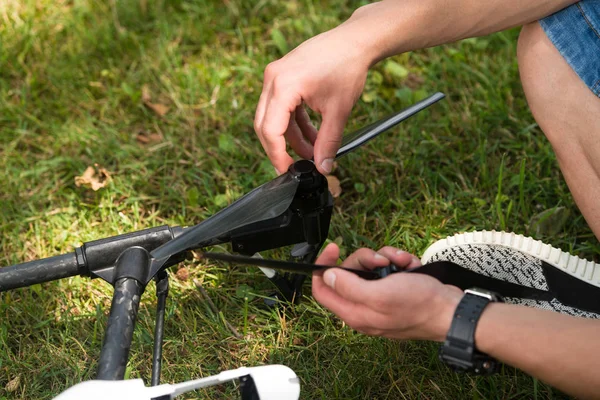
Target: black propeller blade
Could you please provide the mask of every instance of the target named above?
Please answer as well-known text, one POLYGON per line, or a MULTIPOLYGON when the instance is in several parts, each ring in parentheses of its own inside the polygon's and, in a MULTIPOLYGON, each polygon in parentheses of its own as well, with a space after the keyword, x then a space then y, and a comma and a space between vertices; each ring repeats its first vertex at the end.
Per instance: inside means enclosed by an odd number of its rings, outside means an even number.
MULTIPOLYGON (((292 174, 288 172, 253 190, 219 212, 183 233, 183 234, 152 251, 151 256, 158 260, 163 260, 173 255, 204 244, 209 244, 213 240, 239 227, 260 221, 276 217, 286 211, 294 198, 299 182, 292 174)), ((162 263, 154 263, 157 265, 162 263)))
POLYGON ((381 279, 392 274, 401 273, 417 273, 430 276, 444 283, 456 286, 463 290, 474 287, 483 288, 497 292, 507 297, 518 297, 528 299, 549 301, 557 297, 557 293, 529 287, 483 275, 454 263, 446 261, 439 261, 408 269, 403 269, 391 264, 385 267, 379 267, 372 270, 357 270, 339 267, 313 264, 307 264, 249 257, 219 253, 205 253, 201 256, 207 259, 217 260, 244 265, 264 267, 305 274, 310 274, 314 271, 324 270, 330 268, 340 268, 356 274, 362 278, 370 280, 381 279))
POLYGON ((343 139, 342 144, 336 155, 337 159, 367 142, 387 130, 437 102, 445 97, 445 94, 439 92, 399 112, 387 117, 347 135, 343 139))
POLYGON ((314 264, 300 263, 293 262, 259 258, 219 253, 206 252, 201 255, 203 258, 250 266, 264 267, 279 270, 295 273, 305 274, 309 275, 313 272, 333 268, 340 268, 352 272, 365 279, 371 280, 380 278, 382 276, 375 271, 350 269, 342 267, 338 267, 314 264))

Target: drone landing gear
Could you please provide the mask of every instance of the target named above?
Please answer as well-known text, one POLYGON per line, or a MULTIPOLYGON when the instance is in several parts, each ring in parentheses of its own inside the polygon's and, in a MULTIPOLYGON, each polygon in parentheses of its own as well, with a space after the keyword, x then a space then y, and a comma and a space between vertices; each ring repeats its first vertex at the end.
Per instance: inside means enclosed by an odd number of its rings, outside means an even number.
POLYGON ((125 372, 137 316, 140 300, 146 285, 145 281, 150 265, 150 255, 144 248, 135 246, 127 249, 118 257, 114 273, 114 291, 112 303, 98 367, 97 380, 124 380, 125 372))
MULTIPOLYGON (((293 304, 298 304, 302 297, 302 289, 306 276, 302 274, 284 273, 280 273, 273 270, 268 271, 273 271, 273 275, 266 274, 279 290, 264 300, 265 304, 270 307, 276 307, 282 301, 293 304)), ((314 263, 319 251, 324 243, 323 241, 317 245, 312 245, 305 243, 296 244, 291 251, 291 256, 294 261, 311 264, 314 263)))
POLYGON ((156 319, 154 337, 154 345, 152 363, 152 370, 151 385, 155 386, 159 385, 160 381, 164 329, 164 324, 166 301, 168 296, 169 286, 168 274, 165 270, 161 270, 155 278, 156 286, 157 305, 156 314, 156 319))

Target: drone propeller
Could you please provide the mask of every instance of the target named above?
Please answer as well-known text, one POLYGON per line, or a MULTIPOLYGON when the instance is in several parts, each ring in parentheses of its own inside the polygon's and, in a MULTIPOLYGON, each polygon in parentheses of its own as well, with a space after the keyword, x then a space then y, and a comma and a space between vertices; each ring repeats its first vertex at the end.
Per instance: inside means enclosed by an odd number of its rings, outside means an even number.
POLYGON ((336 266, 302 263, 259 258, 219 253, 205 252, 200 255, 203 258, 250 266, 264 267, 274 269, 290 272, 310 275, 312 272, 324 270, 331 268, 339 268, 353 273, 365 279, 371 280, 380 278, 381 276, 377 271, 367 270, 360 270, 352 269, 336 266))
MULTIPOLYGON (((150 276, 154 276, 170 256, 192 249, 209 245, 216 239, 234 230, 243 226, 277 217, 283 213, 290 205, 296 193, 299 183, 298 175, 301 171, 293 171, 293 165, 288 172, 253 190, 224 209, 170 241, 152 251, 151 255, 154 259, 151 267, 150 276)), ((394 114, 348 135, 336 157, 339 158, 413 115, 435 103, 445 96, 441 93, 436 93, 428 98, 400 112, 394 114)))
POLYGON ((347 135, 343 139, 342 144, 336 155, 336 159, 341 157, 366 143, 380 134, 412 116, 437 102, 445 97, 445 94, 438 92, 415 104, 399 112, 393 114, 387 117, 347 135))
MULTIPOLYGON (((197 246, 209 245, 211 241, 239 227, 263 220, 274 218, 282 214, 290 205, 296 192, 299 182, 293 174, 288 172, 258 187, 206 220, 184 232, 179 236, 152 251, 151 256, 157 260, 164 260, 171 256, 182 252, 197 246)), ((152 277, 164 263, 153 263, 151 273, 152 277)))

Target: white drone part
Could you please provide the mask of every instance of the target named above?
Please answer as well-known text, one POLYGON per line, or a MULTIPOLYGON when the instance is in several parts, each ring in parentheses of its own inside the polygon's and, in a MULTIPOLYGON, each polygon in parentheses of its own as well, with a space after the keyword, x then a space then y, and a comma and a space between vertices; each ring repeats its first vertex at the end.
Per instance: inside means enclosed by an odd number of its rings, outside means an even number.
POLYGON ((98 380, 94 380, 82 382, 71 387, 56 397, 54 400, 107 400, 105 399, 120 400, 124 399, 133 400, 150 400, 156 397, 173 393, 173 389, 163 387, 171 385, 162 385, 149 388, 145 387, 142 379, 129 379, 131 380, 112 381, 98 380))
MULTIPOLYGON (((271 279, 272 278, 276 275, 276 271, 274 269, 262 267, 258 267, 267 277, 271 279)), ((263 258, 261 254, 260 253, 256 253, 251 257, 263 259, 261 258, 263 258)))
POLYGON ((172 399, 181 394, 202 388, 222 384, 248 375, 252 378, 257 392, 261 400, 299 400, 300 388, 299 378, 289 367, 282 365, 267 365, 256 367, 244 367, 234 370, 221 372, 217 375, 177 384, 167 384, 151 387, 145 387, 142 379, 115 381, 101 381, 97 380, 82 382, 70 388, 53 400, 78 400, 82 399, 91 400, 151 400, 163 396, 168 396, 172 399))

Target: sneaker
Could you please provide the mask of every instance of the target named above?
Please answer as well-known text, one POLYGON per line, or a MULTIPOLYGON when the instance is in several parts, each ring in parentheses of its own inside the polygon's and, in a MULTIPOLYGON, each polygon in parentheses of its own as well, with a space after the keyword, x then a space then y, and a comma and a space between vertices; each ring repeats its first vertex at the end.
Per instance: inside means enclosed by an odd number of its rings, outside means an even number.
POLYGON ((523 298, 505 298, 506 302, 551 310, 570 315, 591 318, 600 318, 600 264, 577 257, 534 239, 513 233, 490 231, 479 231, 454 235, 438 241, 431 245, 424 253, 421 260, 424 265, 436 261, 448 261, 483 275, 520 285, 551 292, 554 297, 551 301, 534 300, 523 298))

